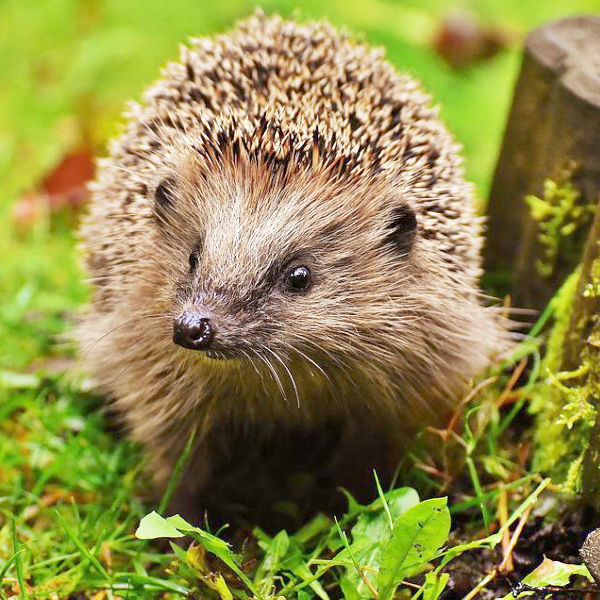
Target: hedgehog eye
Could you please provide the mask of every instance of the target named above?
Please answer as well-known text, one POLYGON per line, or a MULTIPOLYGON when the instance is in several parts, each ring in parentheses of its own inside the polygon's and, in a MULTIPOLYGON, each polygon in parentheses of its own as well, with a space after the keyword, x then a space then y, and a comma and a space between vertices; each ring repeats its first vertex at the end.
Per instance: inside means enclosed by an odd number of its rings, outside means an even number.
POLYGON ((170 207, 174 204, 175 197, 174 195, 175 181, 171 176, 162 180, 157 186, 154 193, 155 205, 156 210, 160 214, 170 207))
POLYGON ((287 290, 294 293, 307 291, 311 284, 311 274, 309 268, 305 266, 294 266, 287 270, 284 277, 285 286, 287 290))
POLYGON ((393 213, 388 235, 387 240, 393 244, 404 253, 408 253, 411 249, 415 240, 417 232, 417 219, 413 210, 405 206, 398 209, 393 213))

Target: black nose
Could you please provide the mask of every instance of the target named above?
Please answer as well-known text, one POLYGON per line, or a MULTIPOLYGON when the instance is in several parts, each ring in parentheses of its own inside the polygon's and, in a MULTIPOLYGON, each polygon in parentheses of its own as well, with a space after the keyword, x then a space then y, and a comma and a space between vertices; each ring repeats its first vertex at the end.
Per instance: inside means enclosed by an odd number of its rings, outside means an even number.
POLYGON ((186 311, 174 322, 173 337, 173 342, 188 349, 197 350, 209 349, 214 336, 214 329, 211 324, 210 319, 194 311, 186 311))

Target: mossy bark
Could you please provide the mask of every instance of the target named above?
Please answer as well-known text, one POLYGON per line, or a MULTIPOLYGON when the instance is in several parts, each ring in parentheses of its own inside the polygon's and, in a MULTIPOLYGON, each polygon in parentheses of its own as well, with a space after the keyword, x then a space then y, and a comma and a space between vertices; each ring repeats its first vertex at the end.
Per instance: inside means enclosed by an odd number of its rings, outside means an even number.
POLYGON ((600 54, 600 16, 567 19, 549 24, 531 33, 527 38, 522 66, 489 201, 488 241, 485 258, 488 283, 493 294, 511 294, 513 307, 542 309, 550 299, 555 325, 546 346, 542 366, 542 380, 533 391, 531 410, 536 416, 534 467, 549 474, 568 491, 579 493, 600 511, 600 419, 596 418, 600 400, 600 72, 597 67, 600 54))
POLYGON ((580 277, 571 316, 568 334, 565 339, 565 348, 563 362, 563 369, 577 369, 581 373, 579 382, 580 394, 585 394, 585 400, 593 407, 595 422, 588 434, 588 440, 583 462, 581 488, 584 499, 600 512, 600 415, 598 409, 600 405, 600 209, 596 215, 584 253, 580 277))
POLYGON ((596 213, 584 251, 581 264, 552 301, 556 323, 548 342, 542 368, 546 380, 536 388, 531 408, 537 416, 535 466, 552 474, 568 491, 580 493, 586 501, 600 511, 600 340, 600 207, 596 213))
POLYGON ((554 482, 562 486, 564 491, 570 493, 579 493, 581 489, 581 466, 589 438, 589 432, 594 422, 595 414, 594 408, 587 400, 586 391, 579 385, 579 374, 575 371, 563 371, 565 340, 570 337, 571 316, 580 280, 580 269, 577 269, 566 281, 559 292, 553 298, 550 304, 554 317, 554 325, 547 342, 540 370, 541 374, 539 383, 533 388, 530 409, 535 416, 534 438, 536 444, 533 463, 533 468, 552 476, 554 482))

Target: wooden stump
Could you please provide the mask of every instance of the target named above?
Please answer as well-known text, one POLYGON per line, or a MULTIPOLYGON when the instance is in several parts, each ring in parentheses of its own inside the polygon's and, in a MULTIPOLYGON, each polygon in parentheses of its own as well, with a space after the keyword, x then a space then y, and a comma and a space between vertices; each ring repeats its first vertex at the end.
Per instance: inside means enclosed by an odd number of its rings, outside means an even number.
POLYGON ((538 264, 546 250, 539 237, 539 222, 534 219, 525 198, 528 194, 543 196, 544 180, 563 178, 566 170, 572 170, 572 182, 580 194, 576 204, 580 206, 596 205, 600 190, 600 15, 564 19, 546 25, 528 35, 520 76, 518 80, 489 200, 488 240, 485 253, 486 279, 491 292, 497 295, 511 294, 514 306, 541 309, 577 264, 590 226, 584 219, 568 234, 567 249, 560 248, 548 273, 542 274, 538 264))

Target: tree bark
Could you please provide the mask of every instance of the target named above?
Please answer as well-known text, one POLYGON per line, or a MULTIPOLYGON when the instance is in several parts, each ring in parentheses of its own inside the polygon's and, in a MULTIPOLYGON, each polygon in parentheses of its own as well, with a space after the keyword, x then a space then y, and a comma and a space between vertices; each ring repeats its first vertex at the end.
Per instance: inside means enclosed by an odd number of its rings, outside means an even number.
POLYGON ((568 251, 558 251, 550 274, 543 275, 535 264, 544 256, 544 248, 539 239, 539 222, 533 218, 525 199, 528 194, 542 196, 544 181, 548 178, 557 180, 565 170, 573 166, 572 182, 580 194, 578 201, 581 205, 596 204, 600 190, 600 15, 564 19, 546 25, 528 35, 521 69, 489 198, 488 240, 485 254, 486 282, 491 291, 497 295, 511 294, 514 307, 541 309, 567 276, 578 264, 589 226, 585 223, 569 234, 568 251))

